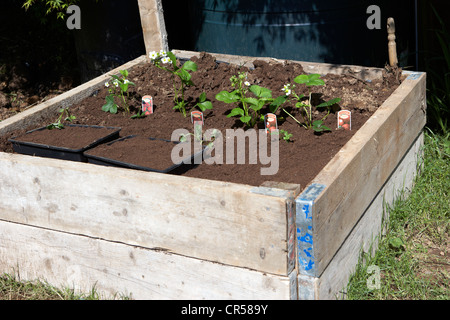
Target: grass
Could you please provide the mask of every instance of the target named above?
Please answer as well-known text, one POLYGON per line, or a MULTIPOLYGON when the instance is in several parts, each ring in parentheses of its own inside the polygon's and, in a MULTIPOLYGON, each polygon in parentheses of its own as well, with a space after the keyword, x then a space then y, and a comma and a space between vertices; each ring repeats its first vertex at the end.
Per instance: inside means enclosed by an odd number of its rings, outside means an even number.
POLYGON ((450 145, 449 134, 438 135, 427 129, 425 139, 423 170, 416 180, 411 194, 407 199, 397 201, 393 207, 389 209, 389 220, 386 224, 386 233, 378 240, 378 248, 373 256, 362 255, 355 272, 350 279, 347 289, 347 299, 354 300, 450 300, 450 240, 449 236, 450 220, 450 145), (379 285, 373 281, 375 274, 368 268, 375 265, 379 271, 379 285))
POLYGON ((77 293, 72 289, 66 288, 62 289, 58 289, 42 281, 22 281, 14 276, 8 274, 0 275, 0 300, 99 300, 100 296, 94 288, 88 293, 77 293))

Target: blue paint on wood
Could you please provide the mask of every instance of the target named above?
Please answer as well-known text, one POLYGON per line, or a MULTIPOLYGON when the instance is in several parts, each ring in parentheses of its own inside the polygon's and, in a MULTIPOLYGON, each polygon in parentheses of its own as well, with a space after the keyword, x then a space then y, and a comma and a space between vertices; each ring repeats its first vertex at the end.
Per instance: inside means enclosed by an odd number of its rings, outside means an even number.
POLYGON ((420 76, 424 73, 422 72, 411 72, 409 76, 408 75, 407 79, 412 80, 416 80, 420 78, 420 76))
POLYGON ((299 273, 306 275, 315 276, 315 269, 314 246, 313 232, 314 228, 313 223, 314 201, 320 194, 324 190, 326 186, 321 184, 311 184, 296 200, 296 228, 297 236, 296 234, 297 244, 297 259, 299 266, 299 273))

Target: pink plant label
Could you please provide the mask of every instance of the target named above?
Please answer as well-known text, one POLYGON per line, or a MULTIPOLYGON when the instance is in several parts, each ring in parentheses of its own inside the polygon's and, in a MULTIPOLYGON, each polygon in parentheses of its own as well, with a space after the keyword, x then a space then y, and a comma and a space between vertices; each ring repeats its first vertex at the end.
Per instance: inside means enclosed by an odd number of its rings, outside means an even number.
POLYGON ((203 113, 199 111, 192 111, 191 114, 191 121, 194 125, 199 124, 199 125, 203 125, 204 122, 203 113))
POLYGON ((351 130, 351 112, 347 110, 340 110, 337 115, 338 129, 341 128, 342 128, 345 130, 351 130))
POLYGON ((147 95, 142 97, 142 113, 143 111, 145 115, 148 115, 153 113, 153 103, 152 96, 147 95))
POLYGON ((277 119, 275 114, 269 113, 264 116, 264 120, 266 133, 272 132, 278 129, 277 124, 277 119))
POLYGON ((199 111, 192 111, 191 114, 191 121, 194 125, 194 137, 196 141, 201 141, 202 139, 202 128, 204 121, 203 117, 203 113, 199 111))

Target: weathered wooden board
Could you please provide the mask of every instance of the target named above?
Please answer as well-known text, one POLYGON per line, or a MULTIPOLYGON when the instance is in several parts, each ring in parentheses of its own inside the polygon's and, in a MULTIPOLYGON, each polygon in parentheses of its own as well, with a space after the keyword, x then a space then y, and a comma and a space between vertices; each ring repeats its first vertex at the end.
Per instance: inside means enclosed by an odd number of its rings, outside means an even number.
POLYGON ((406 79, 403 83, 385 102, 365 124, 327 165, 312 182, 327 186, 315 201, 315 207, 313 217, 313 228, 315 268, 315 276, 320 276, 356 223, 393 171, 410 146, 420 133, 426 122, 425 109, 425 74, 414 80, 406 79))
MULTIPOLYGON (((316 278, 318 283, 315 292, 314 299, 326 300, 331 299, 340 299, 345 298, 346 288, 350 275, 354 272, 362 251, 366 253, 372 254, 377 247, 378 237, 382 234, 384 225, 389 218, 389 210, 397 200, 407 197, 411 191, 414 183, 415 178, 422 163, 423 132, 413 144, 385 185, 381 189, 361 218, 357 223, 320 277, 316 278)), ((303 288, 303 291, 310 291, 303 288)))
POLYGON ((106 298, 123 295, 136 299, 291 299, 291 288, 295 288, 295 277, 278 276, 173 254, 167 252, 149 249, 72 234, 7 222, 0 220, 0 273, 19 274, 21 280, 41 280, 61 288, 69 287, 84 293, 94 288, 106 298))
POLYGON ((138 0, 138 3, 143 34, 146 51, 147 54, 152 51, 168 50, 168 45, 167 34, 165 26, 163 11, 161 0, 138 0))
POLYGON ((128 69, 135 65, 146 62, 146 56, 141 56, 119 67, 108 72, 64 93, 26 110, 0 122, 0 136, 15 130, 25 128, 38 122, 42 119, 55 114, 57 109, 64 107, 68 107, 78 102, 91 95, 108 81, 113 74, 119 74, 119 70, 128 69))
POLYGON ((0 217, 4 220, 33 225, 56 230, 127 243, 149 248, 160 248, 183 255, 254 269, 275 274, 288 275, 286 199, 282 193, 271 196, 255 193, 255 187, 244 185, 110 167, 100 167, 96 165, 12 154, 0 153, 0 193, 2 197, 0 203, 0 217))
MULTIPOLYGON (((216 57, 216 61, 226 62, 238 65, 253 68, 253 61, 257 60, 270 61, 279 63, 283 63, 287 61, 291 62, 300 63, 306 73, 318 73, 324 75, 328 73, 335 74, 343 74, 348 73, 362 80, 372 80, 377 78, 381 78, 383 70, 379 68, 376 68, 347 65, 341 65, 322 63, 317 63, 302 61, 286 60, 267 57, 261 57, 239 56, 217 53, 211 53, 216 57)), ((177 57, 189 59, 195 56, 199 56, 200 52, 181 50, 172 50, 177 57)))

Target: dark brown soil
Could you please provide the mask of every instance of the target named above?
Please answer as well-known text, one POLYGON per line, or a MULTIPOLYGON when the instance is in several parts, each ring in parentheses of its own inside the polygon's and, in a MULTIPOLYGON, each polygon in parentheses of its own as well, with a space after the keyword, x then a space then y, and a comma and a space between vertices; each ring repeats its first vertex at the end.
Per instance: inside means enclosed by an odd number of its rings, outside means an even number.
POLYGON ((141 167, 144 169, 142 170, 151 169, 159 171, 163 171, 174 166, 171 156, 171 152, 175 144, 174 142, 160 139, 152 139, 142 136, 131 136, 117 140, 112 143, 102 144, 97 147, 87 151, 87 155, 103 158, 107 158, 106 161, 111 160, 123 163, 124 168, 131 164, 132 165, 141 167))
POLYGON ((115 128, 80 126, 66 126, 62 129, 54 129, 50 130, 46 129, 39 129, 20 136, 16 138, 18 141, 29 142, 50 146, 54 146, 77 150, 82 149, 101 139, 106 137, 119 129, 115 128))
MULTIPOLYGON (((369 82, 360 81, 351 76, 324 75, 325 86, 314 87, 314 92, 320 94, 323 101, 338 97, 343 99, 324 122, 333 131, 317 134, 312 130, 306 130, 283 113, 278 112, 278 127, 293 134, 290 143, 280 139, 280 161, 278 174, 269 176, 261 176, 260 169, 269 165, 255 164, 213 164, 202 164, 184 173, 186 176, 254 185, 258 185, 268 180, 300 184, 303 188, 309 183, 398 86, 398 74, 394 72, 387 72, 383 78, 369 82), (337 109, 346 109, 352 111, 352 131, 337 129, 336 113, 337 109)), ((189 116, 185 118, 181 113, 173 109, 173 92, 170 74, 150 64, 146 64, 130 69, 129 79, 137 85, 130 89, 132 96, 131 110, 133 114, 140 106, 141 96, 152 95, 155 113, 144 118, 133 119, 122 113, 114 114, 106 113, 100 109, 105 102, 107 89, 103 88, 94 95, 71 107, 71 114, 76 116, 76 123, 92 125, 122 127, 121 136, 138 135, 171 140, 172 131, 182 128, 194 132, 189 116)), ((235 118, 225 117, 234 106, 216 100, 214 96, 222 90, 232 90, 229 79, 240 71, 248 71, 248 82, 271 89, 273 97, 281 96, 284 83, 293 83, 294 78, 304 72, 301 65, 293 63, 282 64, 273 62, 269 63, 256 60, 252 70, 223 63, 217 63, 211 55, 201 54, 200 58, 192 58, 198 65, 198 70, 192 73, 192 79, 195 85, 187 88, 185 97, 189 104, 188 112, 192 111, 197 99, 202 92, 206 92, 207 98, 213 102, 213 109, 204 112, 205 120, 204 130, 215 128, 225 135, 225 130, 243 128, 242 123, 235 118)), ((0 138, 0 151, 12 152, 11 146, 7 141, 8 137, 22 133, 15 132, 8 136, 0 138)), ((292 103, 284 107, 300 120, 299 111, 292 103)), ((308 88, 297 84, 296 92, 306 94, 308 88)), ((39 126, 47 125, 57 118, 56 114, 52 119, 45 119, 39 126)), ((319 120, 324 114, 318 113, 313 116, 319 120)), ((254 128, 263 129, 262 122, 254 128)), ((24 128, 22 132, 35 128, 24 128)))

